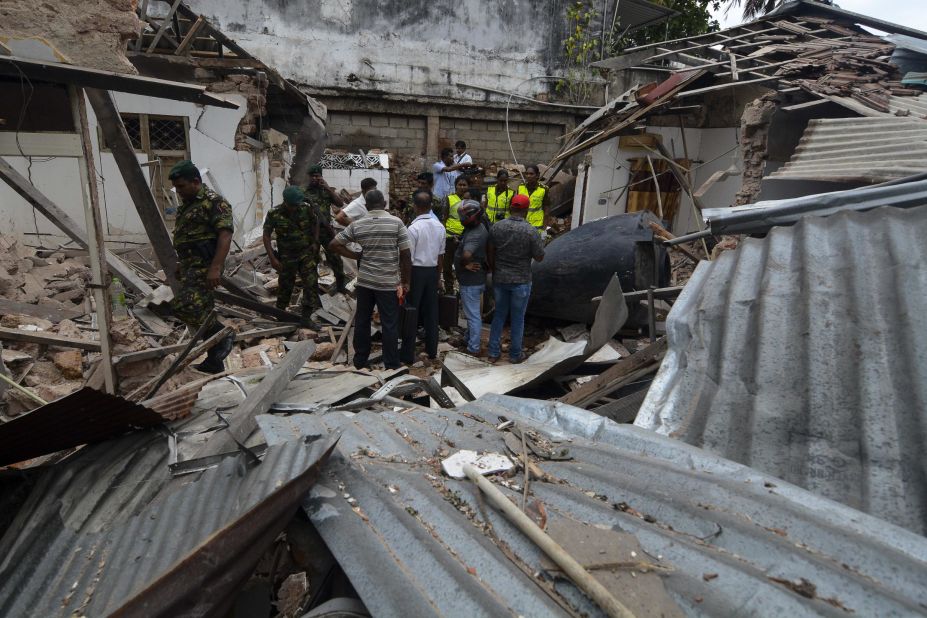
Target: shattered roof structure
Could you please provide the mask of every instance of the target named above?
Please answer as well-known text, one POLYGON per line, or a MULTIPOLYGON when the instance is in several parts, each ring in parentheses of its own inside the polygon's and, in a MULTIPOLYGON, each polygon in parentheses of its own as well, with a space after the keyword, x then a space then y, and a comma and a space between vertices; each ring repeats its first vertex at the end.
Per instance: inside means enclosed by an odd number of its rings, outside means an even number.
MULTIPOLYGON (((868 25, 884 31, 927 39, 927 34, 900 25, 887 23, 808 0, 786 3, 776 10, 752 22, 716 32, 627 49, 623 55, 597 62, 595 66, 612 70, 639 67, 667 70, 680 67, 704 69, 719 78, 724 77, 738 84, 761 83, 772 88, 801 90, 811 99, 833 100, 838 103, 845 99, 884 113, 889 113, 889 100, 894 95, 917 96, 921 91, 904 86, 898 67, 887 61, 895 47, 893 43, 869 33, 858 25, 868 25)), ((686 92, 685 97, 708 90, 703 88, 686 92)))
MULTIPOLYGON (((923 361, 927 332, 923 303, 927 290, 927 254, 922 237, 927 226, 927 206, 908 208, 880 208, 866 212, 844 211, 825 217, 807 216, 791 227, 776 227, 763 239, 746 239, 737 250, 723 253, 718 259, 700 264, 667 318, 668 353, 634 424, 706 449, 921 534, 927 534, 927 480, 923 463, 927 366, 923 361)), ((761 208, 755 216, 761 225, 764 214, 761 208)), ((905 192, 905 185, 890 188, 905 192)))
MULTIPOLYGON (((682 443, 566 405, 490 394, 457 410, 413 410, 258 417, 268 444, 300 435, 313 436, 343 430, 338 449, 303 505, 366 605, 379 616, 459 615, 601 615, 600 610, 546 564, 539 549, 482 499, 473 483, 442 477, 440 459, 459 448, 505 453, 505 435, 495 425, 507 418, 566 447, 571 459, 539 463, 546 479, 531 478, 528 508, 543 514, 552 536, 569 535, 591 542, 599 559, 650 563, 651 573, 597 573, 622 591, 622 600, 633 610, 653 610, 655 599, 668 603, 664 615, 756 613, 767 615, 900 615, 920 612, 927 599, 927 539, 682 443), (617 536, 639 550, 613 549, 617 536)), ((522 475, 501 479, 501 488, 517 503, 522 502, 522 475)))
POLYGON ((0 543, 0 612, 4 615, 109 615, 184 616, 221 615, 221 608, 233 598, 231 593, 250 573, 263 551, 291 518, 300 498, 314 481, 333 444, 323 440, 309 444, 299 439, 269 449, 259 466, 249 468, 240 456, 228 458, 190 483, 170 478, 168 437, 157 430, 145 430, 82 450, 75 457, 43 471, 0 543))

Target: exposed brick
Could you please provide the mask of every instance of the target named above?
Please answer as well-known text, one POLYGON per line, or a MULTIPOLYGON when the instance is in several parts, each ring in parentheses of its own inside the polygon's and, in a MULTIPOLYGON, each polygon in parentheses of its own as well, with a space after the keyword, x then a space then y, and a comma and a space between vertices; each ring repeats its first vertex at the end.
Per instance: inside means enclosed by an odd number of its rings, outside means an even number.
POLYGON ((381 128, 376 130, 376 134, 383 138, 396 138, 398 134, 397 129, 391 128, 381 128))
POLYGON ((385 127, 389 126, 389 119, 384 116, 373 116, 370 120, 370 126, 375 127, 385 127))
POLYGON ((471 130, 475 131, 486 130, 486 121, 471 121, 471 130))
POLYGON ((411 128, 422 129, 426 128, 427 123, 425 118, 419 117, 409 117, 408 120, 408 126, 411 128))
POLYGON ((547 133, 548 131, 548 125, 539 124, 535 124, 533 127, 533 132, 536 133, 547 133))
POLYGON ((350 118, 351 118, 351 124, 355 126, 370 126, 370 116, 361 114, 352 114, 350 118))
POLYGON ((389 125, 390 127, 403 128, 408 126, 408 122, 406 117, 394 116, 390 116, 388 119, 389 125))
POLYGON ((454 119, 453 122, 453 127, 459 129, 471 129, 471 121, 464 119, 454 119))

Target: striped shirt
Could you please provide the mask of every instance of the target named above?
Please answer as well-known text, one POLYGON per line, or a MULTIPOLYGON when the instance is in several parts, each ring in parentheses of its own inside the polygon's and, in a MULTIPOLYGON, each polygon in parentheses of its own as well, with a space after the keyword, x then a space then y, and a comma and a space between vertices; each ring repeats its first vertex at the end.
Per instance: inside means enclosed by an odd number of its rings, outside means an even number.
POLYGON ((400 284, 399 251, 411 249, 411 243, 406 229, 401 220, 380 209, 369 211, 368 215, 353 222, 336 236, 337 240, 345 244, 353 242, 361 246, 363 255, 359 261, 357 286, 382 291, 393 290, 400 284))

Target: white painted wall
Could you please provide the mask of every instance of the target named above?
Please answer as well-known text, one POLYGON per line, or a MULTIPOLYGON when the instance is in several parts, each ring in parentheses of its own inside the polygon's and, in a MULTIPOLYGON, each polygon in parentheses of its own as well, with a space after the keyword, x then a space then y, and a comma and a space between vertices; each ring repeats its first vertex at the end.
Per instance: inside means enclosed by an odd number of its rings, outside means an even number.
MULTIPOLYGON (((209 171, 205 179, 232 204, 237 237, 262 223, 264 213, 282 197, 283 181, 268 182, 269 161, 265 154, 234 150, 234 137, 237 126, 244 114, 245 97, 234 95, 227 97, 242 106, 237 110, 198 106, 194 104, 128 94, 116 94, 117 106, 121 112, 184 116, 189 119, 191 158, 198 166, 209 171)), ((59 153, 74 150, 72 135, 27 134, 20 137, 27 145, 40 139, 35 148, 25 148, 26 154, 34 155, 30 176, 37 187, 83 226, 84 216, 77 159, 59 153), (40 156, 48 152, 58 153, 55 157, 40 156)), ((100 177, 98 181, 105 232, 111 241, 147 242, 147 238, 112 155, 99 150, 96 119, 91 110, 90 125, 95 161, 100 177)), ((36 228, 31 206, 4 184, 0 182, 0 224, 4 232, 21 236, 34 233, 36 228)), ((10 133, 0 133, 0 154, 25 176, 29 165, 27 159, 19 155, 10 133)), ((41 214, 37 214, 38 231, 60 239, 64 238, 41 214)), ((147 156, 141 153, 139 160, 144 163, 147 156)))
MULTIPOLYGON (((625 212, 630 174, 629 159, 644 156, 648 151, 640 149, 620 149, 618 137, 590 149, 577 181, 574 204, 573 227, 589 221, 625 212), (582 203, 582 216, 576 216, 582 203), (585 180, 585 201, 582 199, 585 180)), ((740 148, 727 152, 737 144, 735 130, 731 128, 715 129, 685 129, 685 149, 680 129, 667 127, 648 127, 647 132, 660 134, 663 138, 663 144, 675 158, 683 158, 687 148, 690 157, 697 161, 693 172, 694 188, 697 188, 717 171, 727 169, 734 161, 740 167, 740 148)), ((713 185, 701 200, 707 207, 721 207, 731 205, 741 184, 741 175, 737 173, 713 185)), ((684 191, 673 229, 677 235, 697 231, 698 223, 691 199, 684 191)))
POLYGON ((558 0, 458 0, 452 3, 427 0, 188 0, 188 4, 250 52, 294 81, 317 87, 383 91, 394 94, 422 94, 483 100, 487 93, 455 86, 460 82, 530 94, 548 90, 549 83, 538 81, 523 83, 531 77, 547 75, 558 62, 566 29, 565 4, 558 0))

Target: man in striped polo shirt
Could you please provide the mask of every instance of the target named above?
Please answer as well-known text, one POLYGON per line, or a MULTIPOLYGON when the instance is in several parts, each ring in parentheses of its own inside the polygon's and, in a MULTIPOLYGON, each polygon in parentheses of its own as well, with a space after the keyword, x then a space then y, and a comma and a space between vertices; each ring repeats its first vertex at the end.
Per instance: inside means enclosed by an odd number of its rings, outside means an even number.
POLYGON ((356 292, 357 308, 355 319, 353 343, 355 352, 354 364, 357 369, 368 367, 371 348, 371 321, 375 305, 378 309, 381 319, 384 366, 388 369, 400 368, 398 343, 399 301, 408 293, 411 273, 411 243, 406 229, 401 220, 385 212, 385 200, 381 191, 375 189, 366 193, 365 198, 368 215, 352 222, 336 236, 329 246, 329 250, 359 262, 356 292), (352 242, 360 245, 362 251, 353 251, 347 245, 352 242))

